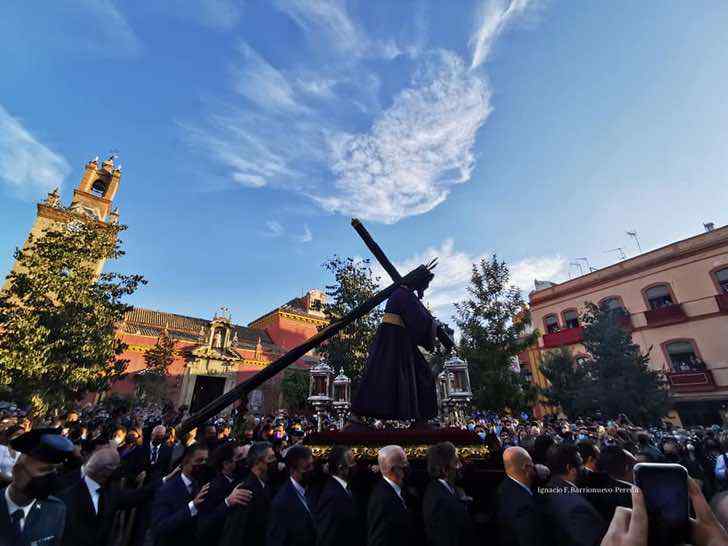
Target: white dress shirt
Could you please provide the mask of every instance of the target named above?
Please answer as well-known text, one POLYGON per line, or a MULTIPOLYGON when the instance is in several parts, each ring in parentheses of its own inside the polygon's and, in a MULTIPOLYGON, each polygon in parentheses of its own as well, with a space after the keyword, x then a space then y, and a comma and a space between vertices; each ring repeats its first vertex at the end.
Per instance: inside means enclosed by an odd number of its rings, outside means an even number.
MULTIPOLYGON (((193 486, 192 488, 193 483, 191 479, 187 477, 183 472, 180 475, 183 482, 187 489, 190 494, 193 492, 193 486)), ((188 508, 192 517, 197 516, 197 508, 194 503, 194 499, 188 502, 188 508)))
POLYGON ((348 488, 348 484, 346 481, 339 477, 335 475, 331 476, 339 483, 349 496, 351 494, 348 488))
POLYGON ((383 478, 394 490, 396 494, 400 499, 405 506, 406 506, 406 504, 402 496, 401 489, 401 487, 397 484, 385 476, 383 476, 383 478))
POLYGON ((516 483, 525 490, 531 496, 533 496, 533 493, 529 487, 512 477, 508 475, 507 476, 507 477, 516 483))
POLYGON ((100 495, 99 491, 102 486, 88 476, 88 475, 84 475, 83 478, 89 492, 94 508, 95 513, 98 514, 99 510, 99 499, 100 495))
POLYGON ((7 506, 9 516, 12 518, 12 514, 19 509, 23 511, 23 517, 20 522, 20 530, 23 530, 28 517, 30 511, 35 504, 36 500, 34 499, 28 504, 24 506, 20 506, 16 504, 12 501, 10 497, 9 492, 10 487, 6 487, 4 494, 7 506))
POLYGON ((456 493, 454 488, 444 479, 438 479, 439 482, 454 496, 456 496, 456 493))
POLYGON ((310 509, 306 497, 306 492, 305 488, 292 477, 290 479, 294 487, 298 494, 300 499, 306 510, 310 512, 310 509))

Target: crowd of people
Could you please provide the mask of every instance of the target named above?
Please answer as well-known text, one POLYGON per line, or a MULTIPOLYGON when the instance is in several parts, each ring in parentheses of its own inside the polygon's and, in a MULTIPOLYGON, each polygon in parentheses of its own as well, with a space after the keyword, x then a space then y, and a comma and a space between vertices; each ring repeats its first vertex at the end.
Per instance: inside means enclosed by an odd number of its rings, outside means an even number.
POLYGON ((379 449, 377 461, 359 461, 349 446, 334 446, 322 461, 316 461, 304 440, 318 426, 315 418, 304 416, 231 416, 217 420, 177 438, 175 431, 184 415, 184 408, 148 406, 133 409, 93 407, 71 412, 51 423, 35 423, 16 409, 0 413, 0 504, 0 546, 37 544, 64 546, 181 546, 197 544, 229 546, 389 546, 419 543, 435 546, 464 546, 480 543, 508 546, 541 545, 553 546, 647 545, 647 517, 643 493, 634 485, 633 466, 638 462, 675 462, 687 468, 692 509, 691 543, 701 546, 728 545, 728 479, 727 470, 728 432, 718 425, 686 429, 670 427, 640 428, 621 415, 617 420, 544 418, 475 412, 464 425, 490 450, 498 481, 486 492, 480 482, 469 480, 456 445, 444 441, 428 447, 425 461, 409 460, 405 449, 394 444, 379 449))

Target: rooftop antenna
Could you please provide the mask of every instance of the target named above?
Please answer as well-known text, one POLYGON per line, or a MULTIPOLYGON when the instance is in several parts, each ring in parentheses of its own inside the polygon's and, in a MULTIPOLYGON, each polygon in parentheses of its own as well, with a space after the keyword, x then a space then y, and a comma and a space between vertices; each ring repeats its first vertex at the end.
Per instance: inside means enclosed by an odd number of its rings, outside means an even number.
POLYGON ((580 272, 579 274, 580 276, 584 274, 583 268, 582 264, 578 261, 573 261, 575 262, 570 262, 570 266, 578 267, 578 268, 580 272))
POLYGON ((589 262, 588 258, 584 257, 580 258, 576 258, 576 260, 582 261, 586 264, 587 270, 589 273, 595 271, 597 271, 597 268, 592 267, 589 262))
POLYGON ((639 241, 638 234, 636 230, 630 230, 632 231, 627 231, 626 234, 634 239, 640 253, 642 252, 641 246, 639 241))
POLYGON ((708 222, 703 224, 706 233, 713 231, 715 228, 715 224, 712 222, 708 222))
POLYGON ((613 249, 611 249, 604 252, 618 252, 619 254, 620 260, 624 260, 628 258, 627 257, 622 247, 618 247, 613 249))

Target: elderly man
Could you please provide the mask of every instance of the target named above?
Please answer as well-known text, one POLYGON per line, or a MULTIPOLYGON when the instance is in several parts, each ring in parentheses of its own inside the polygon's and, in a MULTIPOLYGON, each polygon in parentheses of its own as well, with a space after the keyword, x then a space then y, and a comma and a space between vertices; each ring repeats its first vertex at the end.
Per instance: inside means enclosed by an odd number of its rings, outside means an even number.
POLYGON ((500 485, 497 492, 497 517, 499 529, 500 541, 501 546, 535 546, 543 543, 543 530, 540 525, 540 516, 538 506, 534 494, 531 490, 535 476, 535 469, 534 464, 528 452, 521 447, 508 447, 503 454, 503 461, 506 475, 500 485))
POLYGON ((160 480, 151 483, 144 488, 133 490, 125 490, 111 487, 110 480, 120 465, 120 458, 116 449, 111 446, 95 451, 84 466, 81 479, 59 494, 59 498, 63 501, 67 508, 67 515, 63 542, 63 546, 94 546, 106 544, 111 541, 111 531, 117 510, 135 507, 152 498, 155 490, 161 482, 160 480))
POLYGON ((383 479, 374 488, 369 499, 367 523, 367 546, 396 546, 415 543, 415 538, 413 518, 402 494, 402 489, 409 466, 405 452, 400 446, 390 445, 381 449, 378 454, 378 464, 383 479))
POLYGON ((45 546, 61 546, 67 507, 58 498, 50 496, 52 482, 61 463, 71 457, 73 450, 72 442, 58 434, 59 429, 34 429, 14 439, 10 444, 13 449, 21 453, 12 471, 12 481, 9 486, 0 491, 0 546, 15 545, 21 546, 41 543, 45 546))
POLYGON ((466 546, 473 543, 474 535, 473 523, 459 492, 456 488, 455 483, 462 466, 458 456, 456 447, 451 442, 445 442, 429 447, 427 455, 427 467, 431 480, 426 490, 423 503, 423 514, 427 543, 431 546, 466 546))

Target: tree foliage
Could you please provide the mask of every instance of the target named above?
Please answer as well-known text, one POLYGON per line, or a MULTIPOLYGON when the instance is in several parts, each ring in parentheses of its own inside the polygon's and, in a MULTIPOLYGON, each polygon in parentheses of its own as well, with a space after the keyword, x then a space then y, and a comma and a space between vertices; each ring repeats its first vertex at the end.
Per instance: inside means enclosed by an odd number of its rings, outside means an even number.
MULTIPOLYGON (((379 287, 379 279, 373 275, 369 260, 359 260, 335 256, 323 264, 324 268, 334 276, 334 282, 326 286, 327 302, 324 307, 324 312, 329 322, 339 319, 367 300, 377 292, 379 287)), ((349 325, 319 348, 319 353, 337 373, 342 367, 344 372, 352 381, 353 389, 357 385, 365 366, 368 351, 382 318, 382 308, 377 308, 349 325)))
POLYGON ((294 412, 301 411, 306 409, 309 390, 309 376, 307 372, 298 369, 290 368, 284 372, 280 387, 285 407, 294 412))
POLYGON ((512 370, 513 358, 535 341, 535 334, 529 334, 530 316, 524 311, 525 303, 518 288, 510 284, 510 273, 506 264, 493 255, 489 260, 484 258, 477 264, 473 264, 468 294, 469 298, 455 305, 456 311, 455 321, 461 332, 459 350, 461 357, 468 361, 475 405, 482 409, 501 409, 507 406, 513 410, 526 409, 536 398, 536 388, 524 377, 512 370))
POLYGON ((563 410, 571 417, 590 414, 613 418, 623 413, 633 422, 642 424, 653 423, 665 416, 669 408, 668 393, 662 373, 649 368, 649 354, 642 354, 639 346, 632 342, 631 335, 620 323, 618 313, 605 307, 600 308, 588 302, 580 320, 584 327, 583 344, 590 355, 582 366, 574 365, 570 353, 563 350, 548 357, 540 367, 552 385, 543 392, 553 403, 560 404, 563 410))
POLYGON ((61 409, 90 391, 102 392, 123 375, 127 361, 119 358, 126 346, 115 335, 115 327, 131 307, 121 300, 132 293, 145 281, 142 276, 111 273, 96 274, 99 261, 116 259, 123 255, 118 235, 126 227, 118 225, 102 226, 92 221, 82 222, 77 221, 67 226, 57 226, 47 229, 38 238, 31 236, 26 249, 16 251, 17 268, 8 276, 9 285, 0 295, 0 384, 8 390, 14 400, 31 405, 34 412, 42 414, 61 409))
POLYGON ((168 370, 178 353, 173 342, 166 327, 160 334, 155 345, 147 350, 144 355, 146 367, 142 372, 134 375, 134 380, 137 385, 140 397, 146 401, 155 402, 161 402, 167 399, 167 378, 169 374, 168 370))

